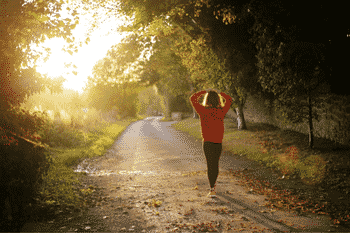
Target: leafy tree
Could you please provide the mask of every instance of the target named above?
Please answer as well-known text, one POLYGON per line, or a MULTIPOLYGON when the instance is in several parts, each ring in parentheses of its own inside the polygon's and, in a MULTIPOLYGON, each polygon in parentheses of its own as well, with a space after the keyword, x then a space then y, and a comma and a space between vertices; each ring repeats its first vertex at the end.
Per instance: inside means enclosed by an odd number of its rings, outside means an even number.
MULTIPOLYGON (((332 3, 328 1, 324 1, 317 4, 310 4, 306 5, 302 2, 288 1, 279 1, 275 0, 268 3, 264 1, 251 1, 249 4, 250 13, 255 19, 256 25, 264 25, 263 30, 266 30, 266 33, 271 33, 276 31, 278 26, 281 32, 276 34, 281 42, 288 43, 292 41, 296 42, 301 41, 313 43, 317 44, 321 43, 326 49, 325 55, 327 62, 327 78, 330 85, 332 93, 347 94, 348 92, 343 84, 343 75, 349 72, 349 67, 346 65, 349 61, 350 47, 350 28, 347 22, 347 8, 332 3)), ((258 29, 254 25, 253 30, 258 29)))
POLYGON ((50 109, 51 110, 55 109, 56 102, 51 101, 55 99, 57 100, 57 96, 53 97, 55 94, 59 94, 63 93, 63 83, 66 79, 61 76, 57 78, 50 78, 46 75, 42 75, 39 73, 37 73, 38 77, 38 80, 34 80, 37 85, 38 90, 36 92, 29 95, 27 94, 24 100, 20 105, 28 110, 32 110, 35 106, 40 105, 46 110, 50 109))
MULTIPOLYGON (((133 23, 123 28, 127 31, 151 31, 156 37, 161 36, 158 32, 164 31, 164 35, 168 35, 176 31, 175 23, 190 37, 182 43, 180 38, 180 44, 187 44, 191 41, 204 42, 199 44, 207 45, 215 53, 225 69, 229 73, 220 86, 217 82, 211 83, 207 77, 203 79, 211 85, 217 85, 221 90, 226 86, 230 88, 235 101, 234 105, 238 107, 238 115, 243 114, 242 109, 247 93, 264 92, 258 85, 258 79, 255 55, 257 51, 249 37, 248 29, 257 21, 263 25, 269 25, 275 22, 288 22, 283 25, 285 35, 289 35, 298 40, 302 41, 311 36, 314 44, 325 40, 325 35, 340 35, 333 25, 337 22, 341 24, 342 30, 347 29, 345 17, 347 15, 345 11, 336 11, 337 6, 331 3, 323 3, 316 6, 311 4, 307 6, 301 3, 291 2, 271 1, 267 2, 262 0, 246 1, 235 1, 230 4, 223 0, 207 1, 197 0, 189 1, 129 0, 119 0, 120 11, 133 19, 133 23), (166 19, 170 27, 163 30, 159 23, 166 19), (326 25, 327 33, 323 30, 321 25, 326 25), (319 38, 316 43, 315 38, 319 38)), ((204 72, 213 76, 210 72, 204 72)))
MULTIPOLYGON (((87 86, 83 89, 89 94, 87 100, 89 103, 89 107, 106 112, 112 110, 117 110, 118 114, 123 117, 130 116, 135 116, 137 108, 137 96, 140 91, 144 88, 134 81, 129 81, 134 78, 130 75, 126 75, 120 76, 114 79, 106 80, 102 78, 96 74, 94 74, 94 77, 89 77, 87 86)), ((99 62, 95 65, 98 66, 99 62)))
POLYGON ((142 44, 147 42, 147 40, 134 33, 123 39, 122 42, 111 47, 104 58, 98 61, 93 68, 93 77, 89 77, 87 89, 90 94, 91 106, 106 111, 116 108, 121 115, 125 113, 128 115, 132 115, 136 114, 136 107, 137 93, 155 81, 151 78, 158 78, 153 74, 150 76, 145 74, 141 75, 137 75, 135 71, 130 68, 132 67, 139 66, 138 59, 142 54, 142 44))
POLYGON ((161 105, 161 101, 160 96, 156 93, 155 88, 155 86, 148 86, 148 87, 141 91, 138 96, 138 114, 142 115, 149 114, 151 110, 152 111, 156 111, 158 112, 162 111, 161 105))
MULTIPOLYGON (((71 31, 78 23, 79 18, 77 15, 74 20, 68 19, 61 20, 58 11, 62 9, 63 2, 58 2, 53 0, 43 1, 34 1, 15 0, 11 1, 0 1, 2 12, 0 16, 1 23, 0 28, 0 47, 3 48, 0 53, 0 66, 1 64, 0 75, 1 80, 0 103, 1 107, 5 109, 12 105, 17 105, 21 103, 27 94, 29 95, 39 90, 37 82, 38 76, 34 67, 29 66, 35 63, 42 54, 34 50, 30 46, 32 43, 37 44, 45 41, 46 38, 63 37, 68 43, 72 43, 75 39, 71 37, 71 31)), ((74 17, 76 10, 70 10, 74 17)))
POLYGON ((271 92, 275 95, 275 107, 280 110, 287 119, 293 123, 299 123, 307 121, 309 128, 309 147, 312 148, 314 143, 313 120, 319 120, 319 115, 323 107, 323 103, 320 98, 329 93, 330 90, 327 78, 329 74, 329 64, 326 58, 327 50, 325 45, 321 43, 317 43, 297 41, 298 33, 291 34, 291 32, 284 31, 280 25, 271 23, 270 26, 263 26, 262 23, 256 23, 253 34, 255 42, 259 51, 257 55, 258 60, 259 80, 263 88, 271 92), (285 35, 289 35, 286 39, 285 35))
POLYGON ((43 75, 37 82, 40 86, 41 84, 41 89, 39 92, 43 91, 46 87, 50 92, 52 94, 58 93, 57 94, 64 92, 63 91, 63 83, 67 80, 62 76, 61 76, 54 78, 50 78, 46 75, 43 75))
POLYGON ((244 118, 243 108, 248 91, 253 91, 257 85, 246 85, 257 80, 253 74, 256 70, 254 64, 255 60, 254 53, 255 47, 248 39, 249 34, 248 29, 253 23, 250 21, 239 23, 234 20, 239 13, 244 12, 246 1, 234 2, 240 8, 237 12, 233 6, 223 4, 223 1, 213 1, 209 2, 201 1, 190 1, 186 2, 182 1, 163 1, 160 3, 154 0, 144 1, 135 1, 131 2, 124 0, 121 4, 122 11, 127 14, 131 15, 131 12, 136 12, 134 24, 126 28, 128 30, 147 29, 150 33, 159 37, 172 35, 178 47, 177 54, 183 59, 183 63, 190 71, 192 82, 199 83, 201 88, 206 85, 214 86, 224 90, 227 86, 229 93, 234 97, 234 107, 238 115, 239 129, 246 129, 244 118), (237 34, 241 35, 244 34, 240 41, 237 41, 237 34), (161 26, 162 21, 167 21, 167 26, 161 26), (159 5, 157 9, 153 8, 154 4, 159 5), (222 22, 218 21, 219 17, 222 18, 222 22), (238 45, 234 47, 231 45, 238 45))
POLYGON ((340 82, 334 74, 336 64, 344 63, 344 57, 335 52, 330 44, 339 44, 345 52, 350 43, 348 39, 348 46, 344 43, 349 27, 345 19, 347 13, 332 3, 326 1, 316 5, 306 5, 300 2, 288 2, 272 1, 268 3, 261 1, 253 1, 248 5, 256 22, 251 30, 253 42, 259 51, 257 55, 259 72, 259 81, 263 88, 274 93, 276 99, 275 104, 286 116, 288 120, 296 123, 307 120, 309 127, 309 146, 313 148, 313 128, 312 121, 317 120, 322 109, 324 97, 329 97, 330 87, 333 93, 334 84, 340 82))
POLYGON ((165 113, 165 117, 170 117, 170 113, 174 110, 171 107, 171 100, 177 96, 181 95, 185 92, 189 91, 188 75, 189 77, 188 69, 183 65, 180 57, 176 55, 174 51, 167 49, 171 46, 171 42, 165 38, 155 41, 152 50, 152 54, 148 60, 143 63, 143 68, 152 70, 159 74, 160 78, 158 82, 155 83, 160 95, 162 95, 163 100, 163 112, 165 113))
POLYGON ((187 34, 183 33, 183 29, 179 28, 174 30, 171 34, 173 42, 173 46, 171 48, 181 57, 183 65, 188 69, 191 75, 188 82, 191 84, 191 91, 193 91, 195 86, 197 90, 207 86, 214 86, 218 87, 222 90, 228 92, 234 99, 233 108, 237 114, 239 125, 239 129, 245 129, 246 125, 244 119, 243 108, 247 95, 244 83, 242 80, 247 77, 247 73, 251 71, 253 67, 248 65, 241 69, 237 74, 233 74, 227 67, 224 62, 222 62, 213 49, 208 46, 205 40, 204 36, 199 36, 197 40, 191 40, 187 34))
POLYGON ((143 85, 147 87, 152 86, 158 82, 161 78, 161 76, 157 71, 153 69, 149 66, 147 66, 145 62, 140 62, 140 66, 143 68, 138 70, 140 73, 139 78, 139 82, 143 85))
POLYGON ((186 77, 188 77, 188 73, 186 69, 181 63, 181 59, 172 51, 168 49, 170 45, 167 39, 157 40, 152 44, 151 39, 152 38, 139 35, 139 33, 133 33, 124 39, 122 43, 112 47, 107 54, 107 56, 94 67, 94 74, 100 76, 105 80, 112 79, 133 66, 138 68, 130 71, 133 75, 138 76, 138 83, 145 86, 156 85, 163 100, 162 106, 166 117, 170 117, 170 110, 169 106, 171 98, 181 94, 189 89, 186 77), (147 52, 151 57, 146 57, 147 52))

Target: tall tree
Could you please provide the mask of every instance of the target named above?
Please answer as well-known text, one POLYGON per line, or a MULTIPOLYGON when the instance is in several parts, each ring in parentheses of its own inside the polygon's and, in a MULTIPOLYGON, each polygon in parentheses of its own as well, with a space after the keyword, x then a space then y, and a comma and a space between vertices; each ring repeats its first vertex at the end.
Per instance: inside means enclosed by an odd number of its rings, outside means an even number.
POLYGON ((163 111, 166 117, 170 118, 170 100, 175 97, 189 91, 189 74, 186 68, 182 63, 181 58, 175 54, 175 52, 168 48, 173 45, 169 38, 159 37, 152 42, 152 36, 144 36, 142 37, 140 32, 130 34, 121 44, 112 47, 105 58, 99 62, 99 65, 94 67, 94 74, 97 74, 105 79, 108 78, 117 77, 118 73, 124 72, 126 70, 130 67, 136 67, 135 69, 130 71, 136 76, 138 73, 138 82, 148 85, 156 85, 160 95, 162 96, 163 102, 163 111))
POLYGON ((259 81, 263 88, 271 92, 275 95, 275 107, 283 112, 284 116, 293 123, 308 122, 309 130, 309 147, 313 147, 314 143, 313 120, 319 120, 319 116, 320 112, 323 108, 323 104, 320 98, 328 95, 330 90, 330 86, 328 81, 330 72, 327 56, 327 48, 325 44, 317 43, 320 38, 313 39, 309 38, 312 42, 301 41, 306 38, 302 31, 299 31, 287 29, 288 22, 284 24, 261 18, 256 21, 254 28, 252 28, 252 41, 254 41, 259 51, 257 55, 258 61, 257 66, 259 70, 259 81))
POLYGON ((246 129, 246 126, 244 118, 243 109, 247 95, 247 90, 252 90, 252 86, 246 84, 250 82, 247 80, 248 74, 254 72, 254 66, 250 65, 247 63, 242 63, 239 71, 230 70, 229 64, 228 60, 222 59, 219 58, 218 53, 214 52, 215 50, 208 45, 204 35, 198 36, 196 40, 192 40, 188 38, 188 34, 184 34, 181 29, 175 31, 172 35, 174 43, 173 49, 182 59, 183 64, 187 67, 190 72, 192 83, 199 88, 203 88, 203 86, 215 86, 233 96, 234 101, 232 107, 237 114, 238 124, 238 129, 246 129))
POLYGON ((20 105, 28 96, 41 91, 48 85, 43 85, 43 77, 36 70, 36 63, 39 57, 46 56, 45 60, 48 56, 49 49, 46 50, 46 54, 37 51, 30 45, 44 42, 47 38, 62 37, 70 44, 71 48, 77 48, 73 45, 74 39, 71 35, 71 31, 78 23, 79 18, 76 14, 76 9, 67 9, 75 19, 62 19, 58 13, 63 7, 63 1, 58 2, 54 0, 40 1, 10 0, 12 1, 1 0, 0 5, 0 83, 0 127, 7 133, 13 132, 20 136, 28 138, 32 138, 33 134, 37 131, 40 124, 39 121, 35 122, 38 117, 32 116, 30 112, 20 109, 20 105))
MULTIPOLYGON (((89 98, 90 106, 103 111, 108 111, 114 109, 118 111, 119 115, 126 116, 135 116, 137 107, 136 106, 137 95, 144 87, 139 85, 134 76, 130 74, 125 74, 123 71, 125 67, 118 63, 109 56, 97 61, 93 68, 93 77, 89 76, 88 79, 88 83, 85 89, 83 89, 89 93, 89 98)), ((109 54, 115 55, 111 50, 109 54)))
MULTIPOLYGON (((262 29, 268 34, 274 33, 281 42, 287 43, 300 41, 323 45, 326 49, 325 55, 327 62, 328 69, 327 79, 331 86, 332 93, 344 94, 348 93, 342 82, 344 73, 348 73, 349 68, 346 64, 349 62, 350 46, 350 27, 348 23, 348 14, 346 6, 338 5, 328 1, 324 1, 317 4, 305 4, 299 1, 285 1, 273 0, 268 2, 255 0, 249 3, 250 15, 255 18, 255 26, 252 28, 254 32, 260 24, 262 29), (280 33, 275 33, 278 25, 280 33)), ((257 46, 264 41, 262 40, 258 41, 257 46)))
POLYGON ((161 39, 156 41, 154 45, 153 44, 152 54, 149 58, 144 64, 143 68, 151 69, 158 73, 160 77, 159 81, 155 83, 159 92, 163 96, 164 102, 164 109, 163 109, 166 118, 170 118, 170 115, 172 110, 170 107, 171 99, 173 99, 177 96, 181 95, 185 92, 188 92, 190 88, 188 80, 189 73, 187 69, 182 63, 181 58, 174 53, 175 52, 168 48, 172 46, 171 41, 166 38, 161 39))

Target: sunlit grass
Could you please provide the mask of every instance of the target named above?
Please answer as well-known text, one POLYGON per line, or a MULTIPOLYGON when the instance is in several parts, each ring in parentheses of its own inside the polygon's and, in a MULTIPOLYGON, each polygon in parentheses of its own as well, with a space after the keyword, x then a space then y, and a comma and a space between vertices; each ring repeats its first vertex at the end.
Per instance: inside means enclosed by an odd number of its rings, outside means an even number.
POLYGON ((175 121, 170 117, 164 117, 159 120, 162 122, 168 122, 175 121))
POLYGON ((143 116, 137 116, 133 118, 117 115, 118 109, 113 108, 108 112, 102 112, 93 108, 87 107, 89 104, 84 96, 73 92, 69 90, 65 90, 60 94, 57 93, 43 92, 31 95, 21 106, 33 115, 37 115, 43 121, 36 132, 40 141, 48 146, 49 150, 45 154, 49 157, 50 165, 49 169, 42 177, 43 181, 39 190, 39 204, 57 205, 55 204, 82 206, 82 201, 80 197, 80 191, 76 189, 81 173, 75 173, 72 168, 85 158, 90 158, 104 155, 106 151, 110 148, 117 138, 131 122, 143 119, 143 116))
MULTIPOLYGON (((47 204, 55 204, 72 205, 77 206, 82 205, 78 190, 75 189, 75 184, 80 184, 78 178, 81 174, 74 173, 72 166, 77 164, 81 159, 94 157, 103 155, 109 147, 110 148, 117 138, 125 129, 132 122, 139 120, 139 118, 130 118, 124 120, 116 121, 112 123, 96 124, 88 129, 92 130, 87 133, 84 129, 82 132, 85 138, 84 142, 79 143, 72 145, 71 143, 68 148, 66 143, 61 143, 66 146, 63 146, 50 149, 53 154, 52 159, 52 163, 48 172, 44 178, 44 181, 40 192, 43 199, 42 201, 47 204)), ((69 130, 70 125, 61 125, 67 130, 69 130)), ((81 135, 75 135, 80 139, 81 135)), ((54 139, 60 140, 60 136, 54 139)))
POLYGON ((174 128, 185 132, 194 137, 200 140, 202 140, 200 128, 200 120, 198 119, 191 118, 187 118, 183 120, 173 124, 172 125, 174 128))

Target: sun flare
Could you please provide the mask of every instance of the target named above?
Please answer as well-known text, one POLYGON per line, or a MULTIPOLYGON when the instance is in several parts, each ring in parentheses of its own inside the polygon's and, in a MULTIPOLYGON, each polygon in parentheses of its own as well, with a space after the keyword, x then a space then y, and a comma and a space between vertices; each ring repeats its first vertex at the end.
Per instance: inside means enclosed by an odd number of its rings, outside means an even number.
MULTIPOLYGON (((106 56, 107 51, 114 45, 120 42, 125 35, 117 32, 118 27, 124 24, 125 21, 121 18, 117 18, 110 16, 108 21, 104 21, 100 23, 98 28, 94 30, 90 36, 90 40, 89 44, 83 43, 81 47, 78 47, 78 52, 71 54, 62 50, 67 44, 63 38, 56 38, 48 39, 42 44, 36 46, 37 51, 44 51, 44 48, 51 48, 49 59, 46 62, 41 59, 36 64, 38 73, 45 74, 49 77, 56 78, 61 76, 65 78, 67 81, 63 83, 64 88, 82 92, 88 77, 88 76, 92 76, 92 69, 96 62, 106 56)), ((76 41, 86 41, 86 34, 91 23, 91 17, 85 15, 81 15, 79 24, 72 32, 72 36, 76 38, 76 41)), ((102 11, 98 13, 102 15, 102 11)))

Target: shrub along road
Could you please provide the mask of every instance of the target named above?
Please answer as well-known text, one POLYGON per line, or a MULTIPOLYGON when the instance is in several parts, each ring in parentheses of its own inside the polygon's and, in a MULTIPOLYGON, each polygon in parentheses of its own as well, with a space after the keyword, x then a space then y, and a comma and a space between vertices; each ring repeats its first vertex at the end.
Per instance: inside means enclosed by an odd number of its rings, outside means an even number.
MULTIPOLYGON (((151 117, 132 123, 120 136, 104 156, 84 160, 76 167, 76 171, 85 171, 87 175, 80 177, 86 194, 86 209, 78 215, 68 211, 65 215, 40 224, 27 224, 21 231, 107 231, 164 232, 170 231, 191 232, 206 231, 229 232, 244 231, 249 232, 278 231, 348 231, 341 226, 333 227, 328 215, 324 214, 307 214, 302 210, 309 208, 307 203, 296 197, 287 189, 282 189, 281 182, 300 188, 305 187, 297 180, 279 180, 279 175, 257 163, 236 155, 229 151, 223 151, 219 162, 220 172, 216 185, 217 199, 210 199, 206 197, 209 187, 206 171, 206 163, 202 148, 202 142, 172 127, 173 122, 160 122, 161 117, 151 117), (302 208, 285 208, 294 205, 302 208)), ((310 193, 318 194, 311 189, 310 193)))

